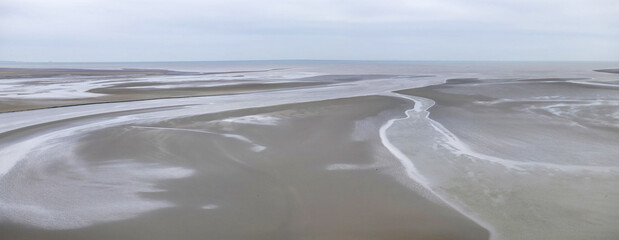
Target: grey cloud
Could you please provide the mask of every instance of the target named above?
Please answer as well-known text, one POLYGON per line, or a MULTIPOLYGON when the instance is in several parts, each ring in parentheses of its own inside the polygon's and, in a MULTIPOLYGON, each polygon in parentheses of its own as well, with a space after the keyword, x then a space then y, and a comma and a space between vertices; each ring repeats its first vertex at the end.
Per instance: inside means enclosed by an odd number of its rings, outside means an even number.
POLYGON ((616 43, 619 37, 619 2, 611 0, 502 0, 498 1, 478 0, 447 0, 425 1, 399 0, 325 0, 303 1, 277 0, 254 1, 246 0, 173 1, 119 0, 59 1, 37 0, 4 0, 0 5, 0 60, 116 61, 137 60, 192 60, 297 58, 344 59, 368 59, 517 60, 619 60, 619 47, 616 43))

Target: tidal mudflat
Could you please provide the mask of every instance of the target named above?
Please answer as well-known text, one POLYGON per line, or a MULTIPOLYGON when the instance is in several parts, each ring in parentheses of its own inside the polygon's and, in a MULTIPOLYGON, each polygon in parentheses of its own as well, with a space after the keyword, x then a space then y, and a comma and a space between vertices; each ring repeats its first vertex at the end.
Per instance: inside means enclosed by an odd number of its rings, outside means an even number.
POLYGON ((7 66, 0 71, 0 238, 5 239, 617 239, 619 221, 619 163, 616 145, 619 141, 619 75, 613 73, 613 63, 476 63, 406 62, 321 62, 287 61, 270 62, 86 65, 7 66))

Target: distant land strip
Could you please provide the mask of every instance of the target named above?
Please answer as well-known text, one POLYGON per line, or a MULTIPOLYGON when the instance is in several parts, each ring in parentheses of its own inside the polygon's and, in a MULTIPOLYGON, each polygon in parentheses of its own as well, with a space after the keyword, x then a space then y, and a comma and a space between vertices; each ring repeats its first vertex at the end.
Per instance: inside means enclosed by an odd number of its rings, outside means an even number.
POLYGON ((605 69, 595 70, 593 71, 599 72, 610 73, 619 74, 619 68, 614 68, 616 69, 605 69))

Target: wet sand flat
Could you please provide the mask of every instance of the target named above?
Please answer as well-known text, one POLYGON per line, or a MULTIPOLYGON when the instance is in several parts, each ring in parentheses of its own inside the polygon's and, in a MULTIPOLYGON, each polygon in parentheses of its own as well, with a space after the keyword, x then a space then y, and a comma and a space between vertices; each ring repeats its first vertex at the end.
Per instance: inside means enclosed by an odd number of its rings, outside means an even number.
POLYGON ((619 88, 589 84, 552 80, 535 81, 525 80, 496 83, 492 82, 463 84, 451 84, 401 91, 401 93, 432 99, 437 104, 430 109, 430 117, 444 125, 474 149, 490 155, 531 161, 565 163, 588 165, 607 164, 616 165, 614 155, 619 154, 619 150, 613 147, 618 138, 616 117, 609 113, 615 112, 619 106, 619 88), (566 146, 589 150, 588 152, 574 153, 568 150, 566 146))
POLYGON ((0 112, 10 112, 30 110, 41 109, 53 107, 62 107, 101 103, 124 102, 148 100, 192 97, 220 95, 238 94, 259 91, 263 91, 287 88, 302 87, 312 86, 322 84, 320 83, 277 83, 241 84, 229 86, 200 87, 163 89, 145 89, 141 90, 121 89, 105 88, 107 89, 94 89, 89 92, 95 93, 101 93, 106 95, 94 98, 49 99, 3 99, 0 103, 0 112))
POLYGON ((9 86, 0 93, 0 113, 58 107, 100 103, 135 101, 144 100, 234 94, 319 85, 326 82, 312 81, 282 82, 272 82, 226 79, 226 77, 233 76, 242 77, 244 73, 262 72, 264 71, 239 71, 202 73, 152 69, 131 69, 113 70, 79 69, 0 68, 0 83, 9 86), (222 76, 225 80, 220 80, 215 76, 222 76), (157 81, 149 81, 152 79, 160 79, 157 81), (184 77, 179 82, 178 77, 184 77))
POLYGON ((3 89, 0 93, 0 113, 40 109, 54 107, 61 107, 101 103, 136 101, 158 99, 198 97, 203 96, 226 95, 299 88, 338 83, 385 78, 392 76, 384 74, 346 75, 324 75, 286 79, 266 79, 254 77, 250 74, 268 73, 279 69, 236 71, 194 72, 155 69, 125 69, 111 70, 107 69, 35 68, 0 68, 0 85, 3 89))
POLYGON ((92 70, 77 67, 30 69, 5 68, 0 79, 0 239, 480 239, 503 240, 538 239, 616 239, 619 195, 618 131, 619 109, 617 75, 604 69, 615 69, 614 64, 588 63, 370 63, 362 62, 312 63, 294 61, 259 63, 156 63, 133 64, 134 68, 106 69, 112 65, 87 64, 92 70))
MULTIPOLYGON (((363 97, 241 110, 173 119, 155 123, 122 125, 103 129, 74 138, 72 143, 78 162, 63 164, 63 158, 49 159, 49 164, 39 164, 40 159, 33 159, 17 167, 35 164, 35 170, 31 168, 16 169, 4 179, 30 175, 30 170, 45 173, 36 179, 14 181, 10 189, 3 185, 4 193, 28 187, 33 195, 27 196, 15 192, 14 201, 35 203, 68 215, 39 225, 74 228, 81 225, 66 220, 80 218, 87 223, 89 218, 97 218, 95 209, 81 212, 76 209, 117 204, 130 200, 143 202, 162 200, 176 204, 174 208, 165 208, 147 213, 135 218, 75 229, 45 231, 26 225, 2 224, 2 237, 13 239, 134 239, 138 237, 153 239, 195 239, 421 239, 488 239, 488 232, 454 210, 426 199, 392 177, 394 174, 405 175, 398 163, 382 145, 378 136, 378 128, 391 118, 401 116, 403 111, 411 107, 411 102, 389 97, 363 97), (107 180, 82 176, 78 173, 81 169, 90 171, 91 176, 107 168, 124 167, 115 159, 134 159, 137 166, 159 163, 172 164, 181 169, 192 169, 196 171, 191 177, 157 182, 156 187, 161 190, 122 197, 111 203, 104 199, 89 199, 89 194, 98 195, 88 184, 107 180), (52 171, 56 164, 61 164, 69 176, 52 171), (56 183, 65 186, 47 194, 38 191, 54 188, 56 183), (57 201, 59 197, 72 202, 69 207, 57 201)), ((109 194, 118 194, 110 185, 109 194)), ((60 125, 71 125, 70 121, 60 125)))
MULTIPOLYGON (((534 81, 526 80, 499 80, 449 81, 445 84, 401 91, 399 93, 431 100, 433 105, 429 108, 429 118, 435 121, 434 125, 440 128, 444 127, 444 138, 449 148, 443 161, 438 156, 432 164, 421 159, 413 159, 429 179, 467 179, 442 192, 447 198, 454 197, 464 206, 472 209, 482 222, 492 222, 494 239, 611 239, 619 235, 616 227, 619 223, 619 192, 616 188, 619 180, 616 143, 619 142, 618 119, 616 113, 619 109, 619 88, 571 79, 541 79, 534 81), (440 176, 432 172, 433 164, 450 164, 453 168, 443 168, 440 176)), ((406 148, 404 143, 398 147, 406 148)))

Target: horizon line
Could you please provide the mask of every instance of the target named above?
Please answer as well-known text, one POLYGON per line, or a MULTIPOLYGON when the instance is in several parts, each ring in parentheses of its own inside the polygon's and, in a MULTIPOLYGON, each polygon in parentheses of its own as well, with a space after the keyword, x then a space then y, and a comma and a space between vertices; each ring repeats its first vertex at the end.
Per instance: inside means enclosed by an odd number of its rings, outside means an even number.
POLYGON ((111 63, 189 63, 196 62, 194 63, 203 62, 276 62, 280 61, 297 62, 372 62, 571 62, 575 63, 580 62, 619 62, 619 60, 369 60, 355 59, 351 60, 343 59, 247 59, 245 60, 165 60, 143 61, 136 60, 128 61, 119 61, 115 60, 107 61, 24 61, 4 60, 0 60, 0 63, 25 63, 48 64, 68 64, 72 63, 81 64, 98 63, 102 64, 111 63))

